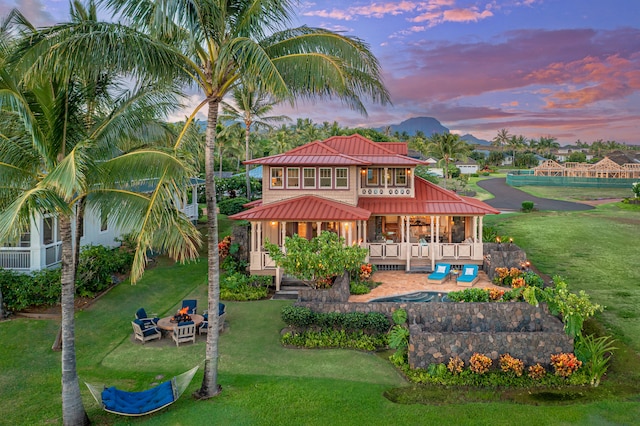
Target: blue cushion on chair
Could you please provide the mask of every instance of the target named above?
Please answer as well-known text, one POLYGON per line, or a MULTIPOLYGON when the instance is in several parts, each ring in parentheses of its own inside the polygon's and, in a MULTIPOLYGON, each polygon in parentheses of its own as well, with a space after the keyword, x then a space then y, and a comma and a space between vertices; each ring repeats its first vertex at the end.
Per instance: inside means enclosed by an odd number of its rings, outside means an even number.
POLYGON ((146 337, 159 333, 159 332, 157 329, 153 328, 143 329, 143 335, 146 337))
POLYGON ((144 330, 145 330, 146 326, 145 322, 139 319, 135 319, 133 322, 140 326, 141 329, 144 330))
POLYGON ((136 313, 136 318, 140 319, 145 318, 147 318, 147 314, 145 309, 144 308, 140 308, 136 313))
POLYGON ((221 303, 219 303, 219 316, 223 315, 225 312, 225 304, 221 303))
POLYGON ((193 321, 186 321, 184 322, 180 322, 179 321, 178 326, 183 326, 195 324, 194 323, 193 321))

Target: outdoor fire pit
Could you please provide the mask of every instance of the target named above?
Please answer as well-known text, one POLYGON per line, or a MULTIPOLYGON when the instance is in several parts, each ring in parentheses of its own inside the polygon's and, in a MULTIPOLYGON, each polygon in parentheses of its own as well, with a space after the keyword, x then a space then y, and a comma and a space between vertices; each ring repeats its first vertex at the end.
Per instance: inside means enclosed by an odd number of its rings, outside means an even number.
POLYGON ((177 314, 173 316, 173 318, 169 321, 172 323, 178 323, 182 322, 191 321, 192 320, 191 316, 187 314, 189 308, 187 307, 180 309, 177 314))

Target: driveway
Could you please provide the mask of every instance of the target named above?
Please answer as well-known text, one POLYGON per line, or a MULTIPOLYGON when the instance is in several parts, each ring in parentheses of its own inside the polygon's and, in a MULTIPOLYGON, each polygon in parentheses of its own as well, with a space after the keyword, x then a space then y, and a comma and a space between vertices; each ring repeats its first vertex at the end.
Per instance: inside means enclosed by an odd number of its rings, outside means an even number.
POLYGON ((520 211, 523 201, 533 201, 535 209, 539 210, 568 211, 576 211, 593 209, 594 207, 586 204, 542 198, 538 198, 506 184, 506 178, 494 178, 478 181, 477 185, 493 194, 495 198, 483 201, 487 204, 501 211, 520 211))

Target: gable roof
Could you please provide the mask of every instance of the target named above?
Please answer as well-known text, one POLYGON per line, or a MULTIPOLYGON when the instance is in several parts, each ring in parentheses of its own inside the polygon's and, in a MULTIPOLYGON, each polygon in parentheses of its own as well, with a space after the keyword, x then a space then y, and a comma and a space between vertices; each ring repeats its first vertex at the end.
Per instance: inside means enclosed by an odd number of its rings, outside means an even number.
POLYGON ((424 164, 424 162, 407 156, 407 144, 403 142, 385 143, 374 142, 358 134, 347 136, 334 136, 324 141, 314 141, 281 154, 245 161, 244 164, 260 164, 274 166, 334 165, 354 165, 358 166, 379 165, 399 166, 403 167, 424 164))
POLYGON ((232 219, 240 219, 252 221, 267 221, 271 220, 278 221, 344 221, 367 220, 370 216, 370 212, 361 208, 324 198, 311 195, 306 195, 298 197, 291 198, 266 205, 261 205, 228 217, 232 219))

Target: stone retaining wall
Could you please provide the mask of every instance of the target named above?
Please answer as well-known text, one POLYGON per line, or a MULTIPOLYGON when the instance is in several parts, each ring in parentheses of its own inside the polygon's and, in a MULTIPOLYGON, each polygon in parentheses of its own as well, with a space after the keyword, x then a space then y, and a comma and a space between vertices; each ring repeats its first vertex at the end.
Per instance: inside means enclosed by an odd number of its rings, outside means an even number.
POLYGON ((350 295, 350 277, 348 272, 345 272, 341 277, 337 277, 332 287, 326 290, 304 289, 299 291, 298 302, 317 302, 321 303, 334 302, 347 302, 350 295))
POLYGON ((442 302, 414 303, 374 302, 364 303, 332 302, 325 297, 317 301, 298 301, 296 305, 310 308, 313 312, 380 312, 390 317, 395 310, 402 308, 407 311, 410 331, 409 362, 412 368, 427 368, 430 363, 447 363, 450 357, 458 356, 467 363, 473 353, 478 352, 490 357, 497 363, 499 356, 506 353, 523 360, 527 366, 538 362, 548 367, 551 354, 563 352, 573 352, 573 340, 567 336, 559 319, 551 315, 545 305, 537 308, 524 302, 490 303, 464 303, 442 302))

